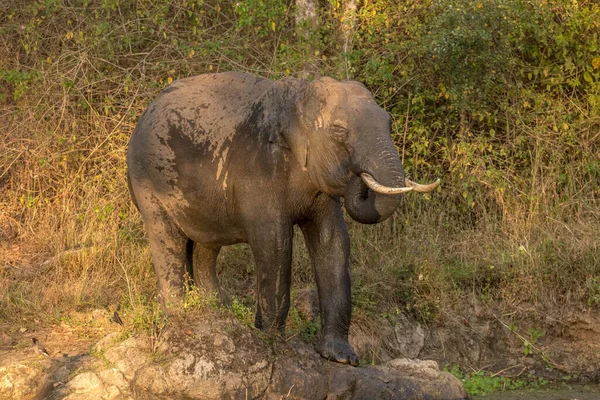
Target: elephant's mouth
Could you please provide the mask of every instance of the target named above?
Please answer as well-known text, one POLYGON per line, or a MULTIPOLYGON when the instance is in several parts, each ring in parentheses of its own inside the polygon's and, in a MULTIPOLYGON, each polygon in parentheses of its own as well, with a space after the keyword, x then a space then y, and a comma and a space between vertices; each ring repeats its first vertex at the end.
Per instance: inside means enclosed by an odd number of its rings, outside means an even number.
POLYGON ((394 211, 397 207, 400 201, 401 194, 411 191, 424 193, 434 191, 440 184, 439 180, 427 185, 419 184, 403 177, 399 180, 395 181, 399 183, 398 187, 391 187, 381 184, 371 174, 363 170, 352 175, 348 183, 344 197, 345 201, 345 207, 349 215, 355 220, 361 223, 370 224, 380 222, 388 218, 394 211))

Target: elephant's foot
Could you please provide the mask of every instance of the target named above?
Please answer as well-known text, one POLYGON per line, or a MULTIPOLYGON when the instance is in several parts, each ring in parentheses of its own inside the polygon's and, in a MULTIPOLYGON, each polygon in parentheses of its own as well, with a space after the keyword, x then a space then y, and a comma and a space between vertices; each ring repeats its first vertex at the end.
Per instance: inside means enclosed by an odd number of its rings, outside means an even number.
POLYGON ((279 336, 285 338, 285 323, 279 322, 275 320, 266 318, 262 316, 260 312, 257 312, 255 316, 255 320, 254 324, 256 328, 260 330, 268 336, 279 336))
POLYGON ((230 296, 225 292, 220 289, 214 294, 222 307, 230 307, 234 303, 233 302, 230 296))
POLYGON ((332 338, 324 338, 317 344, 316 349, 319 354, 326 359, 340 363, 355 366, 359 366, 359 359, 350 345, 347 340, 336 339, 332 338))
POLYGON ((176 315, 181 311, 183 304, 183 300, 184 300, 182 291, 178 289, 162 290, 158 297, 159 303, 164 314, 168 317, 176 315))
POLYGON ((214 300, 219 305, 226 308, 232 306, 232 300, 230 296, 224 291, 219 287, 213 288, 215 287, 209 287, 206 285, 201 286, 197 285, 194 288, 198 291, 199 295, 207 299, 214 300))
POLYGON ((205 293, 213 297, 218 301, 221 306, 226 307, 230 307, 232 304, 232 300, 230 296, 218 285, 213 285, 209 286, 205 285, 204 288, 205 293))

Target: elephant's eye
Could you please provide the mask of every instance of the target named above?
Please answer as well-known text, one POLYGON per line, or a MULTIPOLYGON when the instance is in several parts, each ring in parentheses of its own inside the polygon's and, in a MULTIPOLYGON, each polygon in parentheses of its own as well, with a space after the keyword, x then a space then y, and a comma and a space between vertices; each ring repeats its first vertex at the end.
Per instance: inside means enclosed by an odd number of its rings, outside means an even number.
POLYGON ((345 141, 348 134, 348 129, 342 125, 334 124, 330 126, 330 131, 333 137, 337 140, 341 141, 345 141))

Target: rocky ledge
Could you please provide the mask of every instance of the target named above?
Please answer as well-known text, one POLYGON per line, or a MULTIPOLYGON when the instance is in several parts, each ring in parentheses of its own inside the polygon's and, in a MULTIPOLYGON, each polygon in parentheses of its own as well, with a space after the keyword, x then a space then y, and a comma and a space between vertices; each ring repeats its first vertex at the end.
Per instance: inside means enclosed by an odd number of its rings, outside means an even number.
POLYGON ((40 398, 73 400, 120 399, 396 399, 464 399, 468 397, 460 381, 449 373, 441 371, 434 361, 395 359, 383 365, 352 367, 329 362, 321 358, 310 345, 297 341, 289 341, 267 336, 256 330, 245 326, 235 318, 210 316, 171 323, 166 331, 146 337, 137 336, 129 337, 120 332, 113 332, 98 342, 89 355, 43 357, 34 353, 32 349, 20 349, 21 355, 13 354, 0 365, 0 399, 36 399, 40 398))

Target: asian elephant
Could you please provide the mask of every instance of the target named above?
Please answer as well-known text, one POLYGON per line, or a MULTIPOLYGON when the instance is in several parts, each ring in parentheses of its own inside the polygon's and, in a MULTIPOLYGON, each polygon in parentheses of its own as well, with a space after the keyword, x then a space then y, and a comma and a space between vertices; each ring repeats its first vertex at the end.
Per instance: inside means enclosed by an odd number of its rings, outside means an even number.
POLYGON ((358 222, 369 224, 383 221, 393 213, 406 190, 431 191, 439 184, 420 185, 406 179, 398 155, 390 137, 390 115, 376 104, 370 92, 360 83, 322 77, 311 82, 290 78, 275 81, 243 73, 230 72, 196 76, 174 81, 144 111, 130 139, 127 157, 129 186, 133 199, 141 214, 148 234, 162 304, 167 311, 181 299, 188 272, 196 285, 221 295, 216 272, 216 260, 221 247, 242 242, 250 244, 256 267, 256 327, 265 330, 278 330, 283 334, 290 303, 291 265, 293 227, 296 223, 302 229, 313 267, 319 295, 322 331, 317 350, 326 359, 358 366, 358 359, 348 341, 351 312, 351 289, 349 269, 349 239, 339 200, 343 196, 347 213, 358 222))

